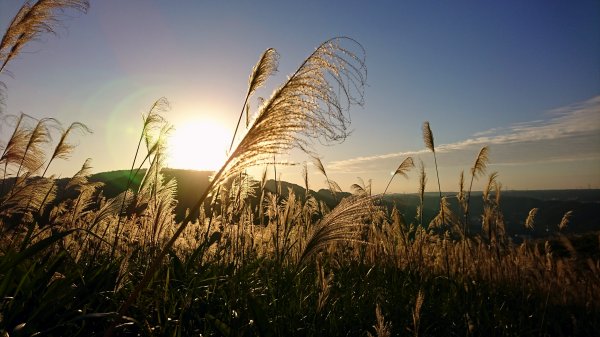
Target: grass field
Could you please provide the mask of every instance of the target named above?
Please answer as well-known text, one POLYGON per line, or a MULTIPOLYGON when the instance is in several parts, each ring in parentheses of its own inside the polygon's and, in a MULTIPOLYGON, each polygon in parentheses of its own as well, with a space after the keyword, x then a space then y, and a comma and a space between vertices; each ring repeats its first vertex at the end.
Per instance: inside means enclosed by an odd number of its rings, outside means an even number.
MULTIPOLYGON (((110 198, 103 195, 103 183, 91 181, 89 161, 64 185, 45 175, 55 160, 69 158, 75 134, 88 132, 88 127, 77 122, 65 128, 52 118, 36 120, 23 114, 14 118, 12 133, 1 149, 0 222, 0 329, 2 336, 362 336, 595 336, 600 330, 600 260, 596 255, 580 256, 570 240, 561 234, 552 242, 541 240, 514 243, 506 234, 501 206, 503 194, 495 172, 487 175, 488 147, 475 154, 471 170, 460 176, 458 193, 434 199, 439 213, 426 224, 423 217, 425 184, 428 180, 422 162, 419 166, 419 204, 414 218, 403 218, 401 209, 383 207, 381 195, 373 195, 369 184, 353 184, 353 194, 346 197, 314 153, 314 166, 325 176, 337 206, 331 207, 308 192, 310 183, 305 173, 305 192, 266 188, 266 172, 281 165, 272 159, 293 148, 308 150, 312 140, 337 142, 348 136, 346 111, 354 104, 361 104, 366 74, 362 46, 350 38, 336 38, 322 43, 249 119, 248 125, 232 145, 229 157, 182 219, 175 220, 177 182, 162 175, 170 124, 164 116, 170 105, 164 97, 156 101, 142 121, 137 153, 133 157, 124 192, 110 198), (482 214, 472 214, 472 183, 479 178, 487 181, 486 188, 476 197, 482 199, 482 214), (262 179, 254 180, 244 172, 254 166, 266 167, 262 179)), ((2 71, 24 43, 52 30, 55 9, 87 10, 87 1, 41 1, 25 6, 10 25, 0 45, 2 71)), ((277 51, 267 49, 251 73, 246 101, 277 68, 277 51)), ((436 156, 433 131, 427 121, 423 126, 424 145, 436 156)), ((402 176, 416 167, 411 157, 401 162, 394 176, 402 176)), ((537 209, 532 209, 524 224, 534 230, 537 209)), ((562 231, 569 225, 570 212, 556 226, 562 231)), ((239 121, 248 113, 244 102, 239 121)), ((429 179, 439 186, 439 177, 429 179)))

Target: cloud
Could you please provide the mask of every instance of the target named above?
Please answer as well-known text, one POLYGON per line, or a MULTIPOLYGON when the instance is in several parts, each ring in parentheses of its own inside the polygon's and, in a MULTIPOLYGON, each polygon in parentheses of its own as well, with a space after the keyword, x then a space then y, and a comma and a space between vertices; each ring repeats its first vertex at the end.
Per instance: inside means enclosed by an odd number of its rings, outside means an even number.
MULTIPOLYGON (((548 118, 515 124, 507 127, 495 128, 475 133, 472 137, 458 142, 436 146, 436 153, 448 158, 447 165, 451 165, 465 159, 465 150, 471 150, 487 145, 492 149, 492 160, 498 165, 516 165, 534 162, 538 163, 564 161, 572 161, 576 158, 592 158, 597 161, 600 156, 600 95, 586 101, 546 112, 548 118), (453 159, 443 154, 452 154, 453 159)), ((417 156, 427 153, 426 149, 399 152, 352 158, 329 163, 329 170, 340 172, 367 172, 377 167, 382 161, 392 159, 398 160, 403 157, 410 156, 417 156)))

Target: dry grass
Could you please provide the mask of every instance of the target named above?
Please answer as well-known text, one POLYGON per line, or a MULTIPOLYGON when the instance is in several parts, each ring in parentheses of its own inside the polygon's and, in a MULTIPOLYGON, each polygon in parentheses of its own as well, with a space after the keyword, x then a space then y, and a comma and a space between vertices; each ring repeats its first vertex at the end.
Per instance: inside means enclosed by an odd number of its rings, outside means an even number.
MULTIPOLYGON (((267 169, 258 183, 243 172, 250 166, 271 164, 272 159, 295 147, 309 152, 311 141, 340 142, 348 136, 348 106, 362 101, 366 73, 363 48, 353 39, 337 38, 322 43, 258 110, 227 160, 183 222, 176 224, 173 213, 177 202, 175 181, 164 179, 165 141, 172 129, 164 116, 169 108, 167 99, 156 100, 142 121, 142 129, 126 190, 112 199, 102 195, 102 185, 89 181, 90 160, 63 186, 44 176, 54 159, 66 159, 74 148, 70 140, 74 132, 89 133, 87 126, 76 122, 64 130, 54 119, 34 120, 23 114, 14 119, 14 129, 0 156, 3 178, 14 177, 9 187, 4 178, 0 195, 0 299, 0 333, 5 334, 143 334, 147 335, 226 334, 372 334, 383 336, 409 331, 415 336, 426 334, 520 334, 537 335, 593 331, 600 297, 600 262, 591 258, 583 261, 567 237, 559 237, 569 257, 557 256, 551 242, 514 244, 506 234, 501 208, 501 185, 495 172, 489 175, 483 196, 480 233, 467 233, 472 182, 484 175, 489 158, 488 147, 482 148, 473 163, 469 188, 465 190, 464 174, 460 174, 457 214, 442 194, 438 175, 440 212, 428 225, 424 225, 425 167, 420 162, 418 219, 404 219, 401 209, 378 206, 382 196, 372 196, 370 181, 352 185, 355 193, 330 210, 310 193, 307 165, 304 170, 305 195, 266 191, 267 169), (133 177, 144 172, 138 187, 133 189, 133 177), (58 142, 52 147, 52 132, 59 133, 58 142), (558 315, 571 308, 568 320, 558 315), (569 325, 556 327, 554 320, 569 325)), ((87 1, 41 1, 23 6, 0 44, 3 68, 25 42, 44 32, 54 32, 57 11, 67 8, 86 11, 87 1)), ((242 112, 251 115, 246 101, 277 67, 277 53, 268 48, 252 71, 242 112)), ((423 123, 424 146, 433 153, 437 169, 433 136, 429 123, 423 123)), ((341 189, 328 175, 317 156, 314 164, 325 176, 332 192, 341 189)), ((394 175, 405 175, 415 164, 409 156, 397 168, 394 175)), ((532 209, 524 225, 532 229, 537 209, 532 209)), ((572 214, 567 211, 558 227, 564 231, 572 214)))

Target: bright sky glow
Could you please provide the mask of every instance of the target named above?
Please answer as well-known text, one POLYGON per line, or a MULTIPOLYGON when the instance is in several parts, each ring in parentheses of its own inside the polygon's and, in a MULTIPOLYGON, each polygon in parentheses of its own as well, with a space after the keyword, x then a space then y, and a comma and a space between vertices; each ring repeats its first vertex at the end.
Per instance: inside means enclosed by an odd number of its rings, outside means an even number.
POLYGON ((167 166, 173 168, 199 170, 208 170, 212 171, 217 170, 222 166, 226 159, 226 152, 231 140, 231 132, 218 122, 209 119, 197 120, 193 119, 182 123, 176 127, 172 135, 169 139, 168 149, 169 157, 167 166))
MULTIPOLYGON (((218 140, 225 131, 190 129, 200 121, 211 121, 232 133, 241 109, 250 71, 263 51, 272 46, 281 54, 279 71, 249 102, 255 112, 260 97, 269 98, 271 91, 282 83, 320 43, 334 36, 349 36, 360 42, 366 50, 368 73, 365 106, 351 109, 352 133, 348 141, 332 147, 314 146, 331 178, 347 191, 358 178, 373 180, 373 192, 382 192, 392 172, 407 155, 424 162, 429 179, 427 190, 435 190, 433 156, 425 150, 421 132, 422 123, 429 120, 435 138, 442 190, 456 190, 460 171, 468 171, 481 146, 490 145, 490 171, 499 171, 499 179, 508 189, 600 188, 600 2, 595 0, 567 1, 530 0, 485 1, 425 1, 413 0, 369 2, 361 1, 214 1, 104 0, 92 1, 88 15, 71 15, 58 30, 59 37, 49 35, 27 46, 6 68, 13 76, 0 75, 0 80, 7 85, 5 105, 0 110, 0 117, 23 112, 36 117, 54 117, 66 125, 77 120, 89 126, 95 133, 75 139, 80 145, 69 161, 57 161, 49 170, 61 176, 72 175, 89 156, 96 172, 123 169, 131 164, 141 128, 141 117, 156 99, 165 96, 174 107, 165 117, 175 125, 171 166, 205 169, 217 166, 227 147, 218 140), (211 151, 202 148, 210 132, 211 151), (199 138, 197 144, 189 140, 188 132, 199 138)), ((390 187, 390 192, 416 192, 418 184, 418 170, 411 171, 408 179, 396 177, 390 187)), ((2 33, 23 2, 0 0, 0 29, 2 33)), ((287 181, 301 182, 300 165, 276 169, 287 181)), ((323 187, 324 178, 309 164, 312 189, 323 187)), ((311 159, 295 152, 287 160, 300 163, 311 159)), ((0 124, 0 145, 11 129, 0 124)), ((486 178, 474 183, 474 189, 480 189, 486 178)))

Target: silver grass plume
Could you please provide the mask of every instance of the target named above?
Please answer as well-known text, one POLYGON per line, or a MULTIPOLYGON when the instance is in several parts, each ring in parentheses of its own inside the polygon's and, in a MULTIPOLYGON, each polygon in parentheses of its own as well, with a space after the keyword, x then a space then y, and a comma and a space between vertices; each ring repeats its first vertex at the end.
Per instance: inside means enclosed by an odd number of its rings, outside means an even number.
MULTIPOLYGON (((442 202, 442 198, 441 185, 439 175, 439 171, 437 162, 437 158, 435 150, 433 133, 432 133, 429 122, 425 121, 422 128, 424 144, 425 144, 426 148, 432 151, 434 157, 434 161, 436 172, 440 202, 440 209, 443 208, 442 202)), ((444 214, 442 211, 442 222, 444 222, 444 214)))
POLYGON ((366 184, 365 182, 362 178, 358 177, 356 178, 360 181, 357 185, 356 183, 351 185, 351 189, 355 192, 353 193, 356 194, 363 195, 361 194, 371 195, 372 186, 372 182, 370 178, 366 184))
POLYGON ((44 151, 42 146, 47 144, 50 141, 51 137, 48 124, 53 123, 59 124, 54 118, 44 118, 39 120, 35 126, 30 132, 28 141, 25 147, 23 155, 17 175, 18 176, 21 169, 24 168, 28 171, 34 172, 41 167, 44 161, 44 151))
POLYGON ((313 163, 318 170, 328 179, 328 177, 326 171, 322 162, 320 158, 316 156, 314 156, 313 158, 312 156, 313 162, 313 163))
POLYGON ((87 158, 79 171, 76 173, 74 175, 69 181, 66 186, 65 189, 76 188, 79 186, 86 184, 88 181, 87 177, 91 172, 92 167, 91 166, 91 158, 87 158))
POLYGON ((173 129, 173 128, 170 124, 165 122, 160 129, 155 137, 153 136, 152 144, 149 144, 147 155, 143 161, 144 162, 151 157, 150 165, 141 181, 138 189, 138 193, 145 189, 149 191, 152 190, 152 186, 156 184, 156 179, 162 169, 165 165, 164 164, 166 157, 166 143, 169 136, 173 129))
POLYGON ((525 227, 531 230, 535 229, 534 228, 534 225, 535 217, 538 211, 538 208, 532 208, 529 212, 525 222, 525 227))
POLYGON ((53 179, 49 179, 36 177, 29 180, 29 181, 13 191, 2 202, 2 206, 0 209, 0 215, 23 214, 27 212, 34 212, 44 208, 44 207, 56 197, 56 188, 53 179))
MULTIPOLYGON (((110 248, 110 243, 104 239, 105 236, 114 218, 118 217, 118 213, 123 200, 126 196, 124 191, 115 197, 107 200, 100 195, 98 199, 98 209, 93 212, 89 221, 86 220, 85 237, 80 241, 85 243, 90 235, 99 240, 99 243, 104 243, 110 248), (97 235, 101 230, 103 226, 105 229, 101 235, 97 235)), ((84 246, 81 246, 75 257, 75 261, 79 261, 84 251, 84 246)), ((56 206, 52 211, 54 212, 57 208, 56 206)), ((131 200, 126 201, 128 204, 131 200)))
POLYGON ((104 184, 100 182, 89 182, 88 177, 91 173, 91 159, 87 158, 79 171, 70 179, 65 188, 66 190, 71 189, 79 192, 79 193, 71 208, 71 216, 70 225, 75 225, 76 220, 89 211, 85 211, 94 203, 92 198, 97 188, 101 187, 104 184))
POLYGON ((257 206, 258 208, 258 212, 261 226, 263 225, 264 215, 263 202, 265 198, 265 189, 267 181, 267 166, 265 166, 263 170, 263 172, 261 176, 260 187, 260 198, 257 206))
POLYGON ((24 26, 22 22, 24 17, 31 10, 31 5, 27 1, 19 10, 15 16, 14 16, 5 33, 0 41, 0 58, 4 65, 3 70, 9 59, 10 51, 13 50, 13 54, 11 58, 15 56, 18 52, 18 47, 14 47, 18 39, 22 34, 24 26))
POLYGON ((247 102, 245 110, 246 124, 246 129, 249 126, 250 122, 250 107, 248 103, 247 102))
POLYGON ((484 174, 486 170, 487 166, 487 164, 489 161, 489 150, 487 146, 484 146, 480 151, 471 169, 471 173, 473 177, 477 177, 484 174))
POLYGON ((174 209, 177 203, 176 197, 177 185, 175 179, 168 180, 167 182, 163 182, 162 174, 159 179, 155 184, 159 184, 156 189, 155 195, 149 204, 144 217, 152 225, 145 229, 150 229, 151 242, 154 244, 160 243, 167 238, 171 234, 172 226, 174 223, 174 209))
POLYGON ((568 211, 564 214, 558 227, 560 232, 567 228, 568 224, 573 213, 573 211, 571 210, 569 211, 568 211))
MULTIPOLYGON (((339 37, 324 42, 307 58, 293 75, 264 102, 248 131, 200 197, 192 209, 199 209, 211 191, 237 173, 251 166, 267 163, 275 155, 287 152, 295 147, 307 147, 311 139, 319 139, 326 142, 343 141, 348 135, 348 128, 349 119, 344 113, 348 111, 351 104, 362 104, 366 79, 366 70, 364 48, 355 40, 345 37, 339 37), (358 55, 341 44, 346 42, 358 50, 358 55)), ((123 315, 148 283, 168 251, 195 216, 194 212, 190 212, 150 265, 143 277, 119 309, 119 315, 123 315)), ((111 336, 116 325, 114 322, 104 335, 111 336)))
POLYGON ((488 182, 484 190, 483 191, 483 197, 484 201, 488 201, 490 197, 490 193, 491 193, 493 189, 495 189, 497 182, 498 172, 492 172, 488 177, 488 182))
POLYGON ((45 175, 53 160, 58 158, 64 160, 68 159, 75 146, 74 144, 68 142, 67 140, 71 133, 78 131, 82 133, 92 133, 91 129, 88 128, 84 123, 74 122, 65 130, 61 134, 61 136, 49 161, 41 177, 45 176, 45 175))
POLYGON ((327 184, 330 191, 333 197, 337 200, 337 193, 342 191, 339 185, 334 181, 330 179, 321 160, 318 156, 314 155, 311 155, 312 159, 313 159, 313 163, 326 179, 327 184))
POLYGON ((316 262, 318 295, 316 311, 319 313, 323 310, 325 306, 328 301, 331 287, 333 282, 333 278, 334 276, 333 271, 326 276, 324 269, 321 263, 317 257, 316 262))
POLYGON ((418 336, 419 334, 420 318, 421 314, 421 310, 424 300, 424 294, 422 289, 420 289, 417 295, 415 302, 415 307, 412 312, 413 326, 413 332, 414 336, 418 336))
POLYGON ((245 110, 246 118, 246 127, 248 127, 250 123, 249 112, 249 106, 248 101, 250 97, 259 87, 263 86, 267 79, 275 73, 277 72, 279 55, 274 48, 268 48, 261 56, 257 64, 253 68, 248 81, 248 90, 244 102, 243 108, 238 120, 229 149, 231 151, 238 131, 242 116, 245 110))
MULTIPOLYGON (((120 209, 120 205, 123 203, 123 199, 126 198, 125 192, 123 192, 113 198, 108 199, 101 203, 97 211, 95 211, 93 217, 88 224, 87 230, 93 230, 96 226, 104 224, 106 222, 108 227, 108 223, 113 217, 117 217, 120 209)), ((131 200, 130 196, 129 200, 125 201, 127 205, 131 200)))
POLYGON ((40 0, 32 4, 28 1, 22 6, 9 25, 0 43, 0 72, 2 72, 9 61, 15 57, 26 43, 39 38, 41 34, 49 33, 52 34, 57 34, 56 29, 60 22, 61 14, 68 9, 72 9, 84 13, 88 12, 89 4, 87 0, 40 0))
MULTIPOLYGON (((41 176, 43 178, 46 174, 52 162, 57 158, 62 159, 68 159, 71 153, 76 146, 73 144, 68 142, 67 139, 72 132, 79 131, 82 133, 89 133, 93 132, 84 124, 78 122, 74 122, 65 130, 61 131, 61 136, 56 146, 52 155, 48 161, 44 170, 41 176)), ((53 197, 53 193, 54 185, 48 189, 47 196, 49 198, 53 197)), ((44 203, 41 204, 43 207, 44 203)), ((57 126, 60 128, 60 125, 57 126)))
POLYGON ((433 152, 435 152, 434 139, 430 126, 429 122, 425 121, 422 128, 423 134, 423 138, 426 148, 433 152))
POLYGON ((500 203, 501 197, 501 193, 502 185, 500 182, 496 182, 495 187, 495 201, 496 205, 499 205, 500 203))
MULTIPOLYGON (((499 210, 499 202, 498 195, 500 192, 500 187, 497 181, 498 173, 493 171, 488 177, 488 182, 482 192, 483 203, 482 226, 483 232, 487 233, 488 240, 491 242, 493 237, 497 237, 499 227, 503 226, 498 226, 502 221, 502 216, 499 210), (491 194, 493 190, 496 194, 496 198, 492 200, 491 194)), ((504 232, 502 229, 500 232, 504 232)))
POLYGON ((342 191, 341 187, 340 186, 336 181, 330 180, 329 183, 329 188, 334 197, 338 194, 336 193, 341 193, 342 191))
POLYGON ((398 174, 403 176, 406 178, 408 178, 407 172, 415 166, 412 157, 407 157, 399 166, 397 169, 394 174, 396 175, 398 174))
MULTIPOLYGON (((376 323, 373 327, 375 331, 375 336, 378 337, 388 337, 392 336, 391 330, 392 326, 391 322, 385 322, 385 319, 382 313, 381 307, 378 302, 376 305, 375 311, 376 323)), ((374 337, 371 333, 367 331, 367 337, 374 337)))
MULTIPOLYGON (((24 124, 24 118, 32 118, 22 112, 16 119, 15 125, 12 133, 6 144, 0 157, 0 164, 4 164, 3 173, 3 183, 6 178, 8 165, 10 165, 19 162, 25 154, 25 149, 28 143, 30 136, 30 130, 24 124)), ((8 117, 14 117, 13 115, 8 117)))
POLYGON ((84 216, 91 212, 91 209, 94 204, 94 194, 98 188, 102 187, 102 183, 98 182, 93 183, 89 183, 82 185, 78 187, 79 194, 69 209, 71 216, 70 224, 74 229, 78 219, 79 220, 84 216))
POLYGON ((268 77, 272 76, 273 74, 277 72, 279 55, 275 49, 269 48, 262 54, 257 64, 253 67, 251 75, 249 76, 248 87, 248 96, 252 95, 259 87, 263 86, 266 81, 268 77))
POLYGON ((221 183, 249 166, 265 164, 275 155, 283 154, 294 148, 310 148, 310 139, 318 139, 327 143, 343 141, 348 135, 349 118, 345 115, 351 103, 363 104, 363 89, 366 79, 366 67, 364 61, 364 51, 359 43, 349 38, 335 38, 322 44, 309 56, 295 73, 262 105, 248 131, 231 154, 217 183, 221 183), (349 43, 361 52, 360 57, 341 45, 342 43, 349 43))
MULTIPOLYGON (((131 186, 133 179, 147 160, 159 149, 159 146, 164 146, 164 142, 159 141, 162 134, 165 128, 167 128, 168 124, 160 113, 164 113, 170 109, 169 101, 163 96, 153 103, 147 115, 142 115, 143 125, 129 173, 128 180, 125 189, 125 195, 123 198, 115 232, 115 238, 111 255, 114 255, 118 242, 118 236, 122 219, 122 214, 125 207, 125 204, 128 199, 127 196, 128 191, 131 186), (134 170, 143 139, 148 150, 146 155, 134 174, 134 170), (154 135, 158 129, 159 131, 159 140, 156 140, 154 135)), ((167 132, 171 132, 169 128, 167 132)))
POLYGON ((423 226, 424 198, 425 189, 427 181, 426 173, 424 164, 422 160, 420 160, 419 167, 419 195, 420 205, 418 211, 418 215, 420 222, 421 226, 423 226))
POLYGON ((406 178, 408 178, 407 172, 411 169, 415 167, 412 157, 406 157, 401 163, 393 174, 388 183, 383 193, 385 195, 393 179, 396 175, 401 175, 406 178))
POLYGON ((464 188, 464 170, 460 172, 459 179, 459 190, 457 195, 457 199, 459 203, 459 204, 463 210, 464 211, 466 207, 466 200, 464 188))
POLYGON ((429 225, 429 228, 440 228, 444 230, 443 226, 447 226, 451 229, 456 232, 460 232, 457 226, 458 222, 454 213, 453 213, 449 203, 446 196, 444 196, 440 205, 440 210, 436 216, 432 219, 429 225))
POLYGON ((305 197, 307 197, 309 193, 309 181, 308 172, 307 161, 303 162, 302 170, 302 174, 305 190, 305 197))
POLYGON ((353 239, 355 236, 364 225, 363 221, 369 218, 377 207, 373 205, 374 197, 364 194, 364 195, 348 197, 344 199, 316 225, 310 234, 298 261, 298 267, 307 262, 309 258, 326 246, 334 242, 353 239))
POLYGON ((484 174, 486 170, 489 159, 489 150, 487 146, 484 146, 479 152, 473 165, 470 170, 471 174, 471 179, 469 189, 467 194, 467 198, 465 211, 464 228, 465 234, 468 229, 469 223, 470 199, 472 188, 473 183, 474 179, 484 174))
POLYGON ((167 122, 162 115, 170 110, 170 103, 165 97, 161 97, 156 101, 154 102, 147 115, 142 115, 143 123, 142 136, 145 141, 147 149, 150 150, 153 145, 157 144, 156 135, 157 131, 159 132, 158 135, 160 135, 160 131, 165 123, 167 122))
POLYGON ((362 195, 363 194, 367 194, 367 192, 364 187, 359 184, 355 183, 350 186, 350 187, 354 194, 362 195))
MULTIPOLYGON (((166 139, 172 128, 168 123, 164 123, 152 145, 153 155, 150 165, 141 181, 137 195, 135 197, 136 211, 143 210, 143 229, 146 233, 146 239, 153 245, 160 243, 171 234, 172 224, 174 223, 172 214, 177 203, 175 197, 177 187, 175 179, 166 181, 160 172, 164 166, 165 154, 165 147, 166 139)), ((114 245, 118 248, 119 237, 115 235, 114 245)))

